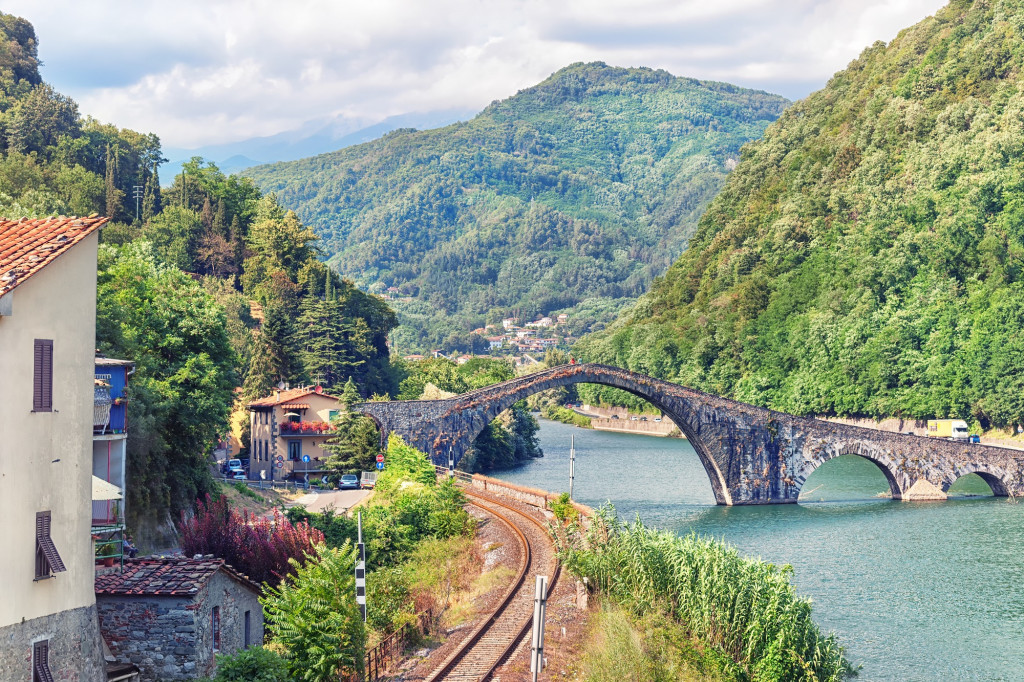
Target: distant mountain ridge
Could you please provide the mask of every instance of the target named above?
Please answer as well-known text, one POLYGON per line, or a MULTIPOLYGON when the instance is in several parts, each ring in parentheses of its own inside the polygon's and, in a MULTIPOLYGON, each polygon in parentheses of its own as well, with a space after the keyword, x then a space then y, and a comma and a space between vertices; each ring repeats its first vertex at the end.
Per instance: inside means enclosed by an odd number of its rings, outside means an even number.
POLYGON ((955 2, 901 33, 889 44, 875 43, 819 91, 792 106, 751 145, 702 220, 688 250, 626 315, 603 333, 581 341, 577 349, 589 360, 610 363, 789 413, 914 418, 958 417, 985 427, 1024 424, 1024 79, 1024 1, 955 2))
POLYGON ((403 322, 396 337, 400 348, 410 351, 436 347, 471 349, 469 331, 515 311, 526 318, 553 312, 569 312, 579 332, 610 318, 637 295, 681 253, 707 203, 717 192, 745 143, 758 137, 789 103, 782 97, 729 85, 676 77, 662 70, 616 68, 601 63, 577 64, 560 70, 541 83, 491 105, 471 120, 434 130, 392 132, 375 141, 307 159, 252 168, 244 172, 319 232, 333 267, 375 292, 394 287, 414 301, 397 305, 403 322))
POLYGON ((182 164, 197 156, 213 162, 225 173, 236 173, 253 166, 282 161, 294 160, 329 152, 376 139, 387 133, 400 128, 434 128, 470 118, 478 112, 468 109, 450 109, 428 112, 414 112, 393 116, 367 126, 339 117, 309 121, 298 128, 269 136, 252 138, 230 143, 208 145, 191 149, 167 147, 163 151, 169 162, 163 168, 169 183, 181 170, 182 164))

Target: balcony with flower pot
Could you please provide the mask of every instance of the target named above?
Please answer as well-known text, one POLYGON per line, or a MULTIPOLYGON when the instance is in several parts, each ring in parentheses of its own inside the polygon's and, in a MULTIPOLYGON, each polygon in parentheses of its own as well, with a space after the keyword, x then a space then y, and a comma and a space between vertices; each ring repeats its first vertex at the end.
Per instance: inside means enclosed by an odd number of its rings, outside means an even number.
POLYGON ((279 425, 279 435, 287 437, 316 436, 323 436, 331 433, 332 429, 330 422, 318 421, 286 421, 279 425))

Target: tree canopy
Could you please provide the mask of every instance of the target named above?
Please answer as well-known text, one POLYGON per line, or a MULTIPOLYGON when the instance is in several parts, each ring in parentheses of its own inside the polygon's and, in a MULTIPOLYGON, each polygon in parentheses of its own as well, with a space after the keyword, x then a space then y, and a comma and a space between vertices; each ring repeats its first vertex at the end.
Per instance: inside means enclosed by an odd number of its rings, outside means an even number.
MULTIPOLYGON (((604 332, 580 342, 577 351, 589 360, 611 363, 756 404, 800 414, 967 418, 984 427, 1024 422, 1024 279, 1020 265, 1024 250, 1024 125, 1024 101, 1018 75, 1024 65, 1024 3, 1014 0, 985 3, 958 0, 902 33, 890 44, 876 43, 819 91, 788 109, 760 140, 744 148, 741 161, 702 219, 688 250, 625 316, 604 332)), ((602 390, 584 386, 580 391, 595 401, 602 390)))

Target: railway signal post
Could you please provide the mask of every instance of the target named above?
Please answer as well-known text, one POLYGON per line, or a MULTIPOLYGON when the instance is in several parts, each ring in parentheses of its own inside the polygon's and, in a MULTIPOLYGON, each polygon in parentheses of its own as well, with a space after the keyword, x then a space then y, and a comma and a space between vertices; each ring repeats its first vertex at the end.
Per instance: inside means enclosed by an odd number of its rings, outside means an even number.
POLYGON ((365 570, 365 546, 362 539, 361 516, 361 510, 357 514, 357 554, 355 566, 356 600, 359 606, 363 622, 366 623, 366 603, 365 570))
POLYGON ((544 666, 544 631, 548 576, 538 576, 536 578, 536 586, 533 621, 533 636, 531 650, 531 664, 532 682, 537 682, 538 676, 544 666))

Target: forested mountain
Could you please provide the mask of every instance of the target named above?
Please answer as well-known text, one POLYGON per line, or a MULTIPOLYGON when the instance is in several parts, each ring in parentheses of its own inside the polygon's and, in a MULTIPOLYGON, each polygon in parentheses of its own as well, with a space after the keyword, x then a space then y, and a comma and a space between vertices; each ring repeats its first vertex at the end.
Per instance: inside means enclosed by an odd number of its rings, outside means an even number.
POLYGON ((742 159, 703 218, 688 250, 627 315, 604 332, 582 341, 579 348, 588 360, 610 362, 757 404, 796 413, 919 417, 959 416, 989 427, 1024 422, 1024 92, 1024 4, 1018 0, 957 1, 902 33, 890 44, 876 43, 816 93, 790 107, 761 140, 745 148, 742 159))
POLYGON ((467 332, 515 311, 528 319, 539 313, 569 312, 586 323, 610 318, 625 303, 634 299, 681 253, 707 203, 718 192, 743 143, 758 138, 789 102, 780 97, 724 84, 675 77, 664 71, 616 68, 594 63, 568 66, 536 86, 492 104, 471 121, 429 131, 401 130, 369 143, 299 161, 264 166, 246 171, 265 192, 272 192, 320 235, 333 267, 374 292, 394 287, 414 301, 399 305, 398 347, 405 352, 441 344, 450 349, 471 347, 467 332))

